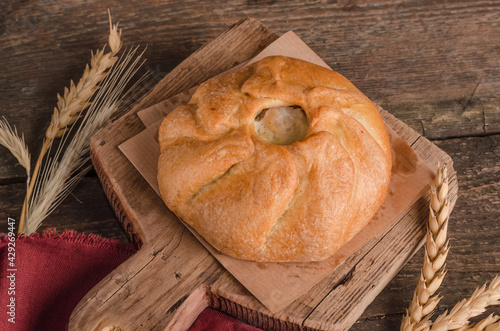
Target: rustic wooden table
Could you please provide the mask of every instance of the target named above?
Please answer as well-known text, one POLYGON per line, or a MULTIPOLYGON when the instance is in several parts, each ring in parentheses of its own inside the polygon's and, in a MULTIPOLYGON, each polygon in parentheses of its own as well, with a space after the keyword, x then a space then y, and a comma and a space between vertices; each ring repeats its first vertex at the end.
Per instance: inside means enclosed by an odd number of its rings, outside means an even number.
MULTIPOLYGON (((500 272, 500 101, 500 2, 465 0, 451 2, 367 0, 345 1, 216 1, 125 1, 100 0, 64 2, 60 0, 17 1, 7 0, 0 3, 0 114, 24 133, 33 155, 38 152, 58 94, 62 92, 70 79, 78 80, 89 57, 89 50, 103 46, 107 37, 107 8, 111 9, 115 21, 119 19, 126 45, 148 45, 145 64, 141 73, 152 73, 144 87, 153 85, 190 54, 243 17, 250 16, 260 21, 278 35, 292 29, 334 69, 347 77, 370 98, 449 154, 453 160, 459 183, 459 197, 450 220, 449 233, 452 248, 447 260, 448 272, 440 291, 444 297, 438 307, 438 314, 449 308, 500 272)), ((110 207, 95 173, 90 173, 52 215, 47 218, 40 230, 55 227, 60 231, 71 229, 126 241, 126 237, 110 207)), ((367 309, 352 330, 397 330, 414 291, 424 253, 420 250, 367 309)), ((23 170, 6 150, 0 147, 0 232, 6 232, 7 217, 18 218, 25 192, 25 176, 23 170)), ((500 315, 500 306, 489 310, 500 315)))

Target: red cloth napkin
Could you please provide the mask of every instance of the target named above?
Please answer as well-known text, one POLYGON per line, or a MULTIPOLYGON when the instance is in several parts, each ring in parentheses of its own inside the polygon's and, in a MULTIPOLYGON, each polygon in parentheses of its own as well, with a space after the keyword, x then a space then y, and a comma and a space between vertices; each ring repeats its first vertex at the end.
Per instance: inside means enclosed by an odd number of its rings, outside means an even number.
MULTIPOLYGON (((84 295, 103 278, 135 252, 133 246, 113 240, 104 239, 95 235, 86 235, 72 231, 66 231, 61 234, 56 234, 55 230, 48 230, 41 234, 17 237, 13 245, 6 234, 0 234, 0 330, 25 331, 66 330, 71 312, 84 295)), ((249 326, 230 316, 215 310, 207 308, 191 327, 189 331, 214 330, 228 331, 233 330, 256 331, 260 329, 249 326)))

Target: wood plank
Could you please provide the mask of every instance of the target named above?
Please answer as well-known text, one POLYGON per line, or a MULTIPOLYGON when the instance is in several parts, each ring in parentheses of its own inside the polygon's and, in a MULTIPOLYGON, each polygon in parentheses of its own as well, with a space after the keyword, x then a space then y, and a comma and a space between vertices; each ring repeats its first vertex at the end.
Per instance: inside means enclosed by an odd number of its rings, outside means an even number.
POLYGON ((465 136, 463 134, 479 136, 497 134, 500 132, 500 111, 499 100, 497 96, 485 96, 481 97, 474 95, 470 99, 450 100, 440 100, 432 102, 418 102, 390 103, 386 105, 396 117, 400 118, 420 134, 430 139, 441 139, 465 136))
POLYGON ((24 182, 26 179, 26 170, 19 164, 14 156, 4 147, 0 145, 0 185, 24 182))

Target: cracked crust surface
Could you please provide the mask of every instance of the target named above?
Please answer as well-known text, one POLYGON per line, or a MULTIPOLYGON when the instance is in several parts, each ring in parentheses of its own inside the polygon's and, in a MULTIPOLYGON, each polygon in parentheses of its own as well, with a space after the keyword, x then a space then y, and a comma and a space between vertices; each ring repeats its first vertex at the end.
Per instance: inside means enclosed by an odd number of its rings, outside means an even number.
POLYGON ((265 58, 236 72, 220 75, 207 81, 200 86, 188 104, 178 107, 165 118, 159 130, 160 157, 158 167, 158 180, 162 198, 168 207, 222 253, 239 258, 258 261, 316 261, 328 258, 368 223, 384 200, 388 189, 391 169, 391 153, 385 125, 374 104, 344 77, 333 71, 301 60, 279 56, 265 58), (255 132, 254 119, 264 108, 298 106, 304 110, 309 124, 305 139, 286 145, 275 145, 264 140, 255 132))

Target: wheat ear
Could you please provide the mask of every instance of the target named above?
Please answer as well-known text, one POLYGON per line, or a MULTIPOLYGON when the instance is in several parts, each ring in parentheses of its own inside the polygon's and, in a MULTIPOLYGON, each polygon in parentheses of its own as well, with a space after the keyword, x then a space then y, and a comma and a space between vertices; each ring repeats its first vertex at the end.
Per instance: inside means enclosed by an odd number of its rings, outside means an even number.
POLYGON ((496 331, 500 330, 500 317, 499 317, 492 314, 486 318, 477 323, 476 323, 472 325, 467 325, 457 330, 458 331, 496 331))
POLYGON ((115 56, 122 46, 121 35, 121 28, 119 31, 117 25, 112 25, 111 16, 108 10, 110 26, 110 32, 108 42, 111 51, 108 53, 104 53, 105 47, 95 53, 91 52, 91 65, 87 65, 81 78, 76 86, 72 80, 69 89, 66 87, 62 97, 58 94, 58 103, 54 110, 49 126, 46 131, 44 142, 33 171, 32 178, 25 197, 20 219, 18 233, 23 233, 28 203, 32 194, 42 161, 50 148, 54 140, 63 136, 76 121, 80 117, 82 112, 90 105, 89 100, 90 98, 98 88, 98 85, 106 75, 108 69, 119 59, 115 56))
POLYGON ((134 85, 127 93, 123 93, 143 62, 141 58, 144 52, 136 56, 138 48, 134 48, 125 53, 110 71, 102 83, 100 88, 95 95, 92 103, 81 120, 72 129, 74 133, 70 139, 64 139, 57 144, 55 156, 46 160, 43 164, 40 174, 40 179, 28 204, 27 213, 27 219, 25 233, 30 234, 36 231, 44 219, 63 201, 73 188, 91 167, 88 163, 91 137, 99 130, 110 122, 112 118, 122 111, 128 110, 121 107, 125 102, 128 92, 132 91, 139 85, 134 85))
POLYGON ((16 128, 12 129, 12 128, 4 117, 0 122, 0 144, 7 148, 18 161, 20 165, 24 167, 26 171, 27 175, 27 185, 29 185, 30 179, 30 164, 31 160, 29 151, 24 139, 24 135, 19 136, 16 128))
POLYGON ((445 275, 445 262, 449 249, 449 242, 447 239, 447 231, 449 215, 449 204, 447 199, 448 191, 448 184, 447 167, 438 165, 438 168, 434 182, 434 188, 430 190, 429 219, 427 230, 424 260, 420 276, 412 301, 406 314, 403 318, 400 330, 404 331, 415 330, 422 330, 427 328, 432 324, 429 320, 430 314, 435 308, 441 298, 435 293, 441 284, 445 275))
POLYGON ((500 304, 500 276, 496 276, 488 287, 484 285, 480 288, 476 289, 470 298, 463 300, 456 304, 450 312, 446 312, 437 318, 428 330, 437 331, 452 330, 462 328, 467 325, 470 318, 477 316, 484 312, 487 306, 500 304))

